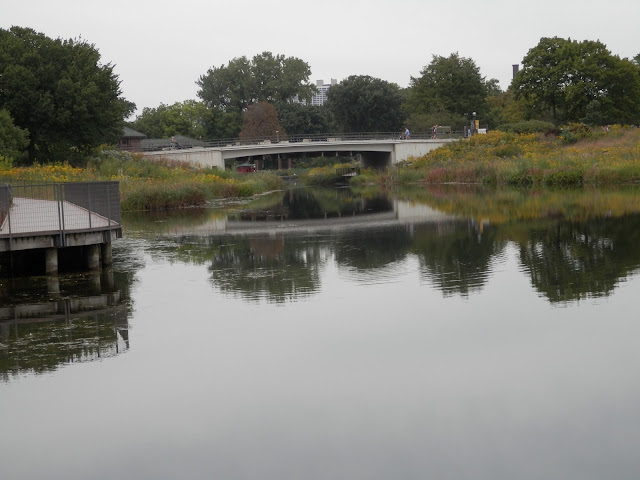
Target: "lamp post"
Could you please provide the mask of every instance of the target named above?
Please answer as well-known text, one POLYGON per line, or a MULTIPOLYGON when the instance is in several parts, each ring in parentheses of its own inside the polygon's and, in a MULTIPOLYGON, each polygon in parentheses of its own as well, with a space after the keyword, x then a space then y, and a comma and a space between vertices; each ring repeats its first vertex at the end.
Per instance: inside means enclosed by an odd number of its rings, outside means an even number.
POLYGON ((279 143, 279 131, 277 130, 275 131, 276 135, 276 143, 279 143))

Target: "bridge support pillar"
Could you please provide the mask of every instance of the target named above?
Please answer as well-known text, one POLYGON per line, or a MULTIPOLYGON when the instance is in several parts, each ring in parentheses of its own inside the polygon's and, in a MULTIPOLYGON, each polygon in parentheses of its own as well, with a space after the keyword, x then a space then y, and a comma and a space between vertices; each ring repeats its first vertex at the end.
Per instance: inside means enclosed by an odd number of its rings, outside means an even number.
POLYGON ((87 262, 88 268, 91 270, 96 270, 100 268, 100 249, 98 244, 95 244, 86 246, 87 262))
POLYGON ((45 269, 47 275, 54 274, 58 274, 58 253, 57 248, 47 248, 45 251, 45 269))
POLYGON ((281 170, 282 168, 282 160, 280 154, 278 154, 277 157, 277 166, 278 170, 281 170))
POLYGON ((100 247, 101 251, 101 255, 102 265, 107 266, 112 264, 112 244, 109 242, 105 243, 102 243, 100 247))

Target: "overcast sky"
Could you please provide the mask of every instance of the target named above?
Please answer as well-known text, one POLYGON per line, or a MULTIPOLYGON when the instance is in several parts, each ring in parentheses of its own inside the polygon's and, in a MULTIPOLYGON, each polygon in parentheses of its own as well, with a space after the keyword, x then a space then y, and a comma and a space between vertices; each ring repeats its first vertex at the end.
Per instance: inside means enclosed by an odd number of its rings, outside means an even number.
POLYGON ((369 75, 406 87, 436 55, 447 56, 454 52, 474 60, 483 76, 498 79, 504 90, 510 83, 513 68, 542 37, 558 36, 578 40, 601 40, 613 54, 630 58, 640 53, 640 0, 540 0, 525 2, 514 0, 456 0, 449 2, 426 0, 327 0, 312 2, 301 0, 181 0, 175 1, 155 0, 3 0, 0 10, 0 29, 15 26, 30 27, 53 38, 81 38, 95 45, 102 55, 102 63, 113 63, 125 98, 136 103, 138 109, 197 98, 196 80, 211 67, 225 65, 235 57, 255 55, 264 51, 301 58, 311 66, 311 82, 334 78, 339 81, 351 75, 369 75))

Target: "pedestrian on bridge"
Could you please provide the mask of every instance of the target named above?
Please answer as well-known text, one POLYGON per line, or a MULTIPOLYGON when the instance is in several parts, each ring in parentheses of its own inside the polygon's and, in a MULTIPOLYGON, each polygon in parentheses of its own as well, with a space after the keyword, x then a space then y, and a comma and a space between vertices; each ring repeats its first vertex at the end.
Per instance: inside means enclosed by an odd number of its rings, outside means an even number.
POLYGON ((404 138, 406 139, 410 139, 410 131, 408 127, 406 127, 404 134, 404 138))

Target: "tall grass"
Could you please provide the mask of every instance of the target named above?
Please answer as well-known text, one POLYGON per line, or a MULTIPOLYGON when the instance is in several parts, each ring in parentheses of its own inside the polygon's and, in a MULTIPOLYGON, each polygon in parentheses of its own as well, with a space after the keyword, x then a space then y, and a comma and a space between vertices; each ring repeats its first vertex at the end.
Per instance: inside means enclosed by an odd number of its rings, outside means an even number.
POLYGON ((242 174, 211 169, 196 169, 185 163, 162 160, 153 161, 129 152, 106 151, 89 160, 86 168, 73 167, 67 164, 40 165, 18 168, 5 168, 0 174, 6 181, 19 180, 54 182, 114 180, 120 182, 121 202, 122 209, 126 211, 164 209, 203 205, 214 199, 234 197, 247 197, 255 194, 282 188, 283 184, 282 180, 274 174, 263 172, 252 174, 242 174))
POLYGON ((473 183, 495 185, 536 186, 605 185, 640 182, 640 128, 614 126, 607 130, 574 126, 562 129, 559 137, 540 134, 524 134, 496 131, 444 146, 414 160, 411 165, 403 166, 385 172, 371 173, 353 181, 359 184, 367 182, 386 183, 409 183, 414 182, 437 183, 473 183))

